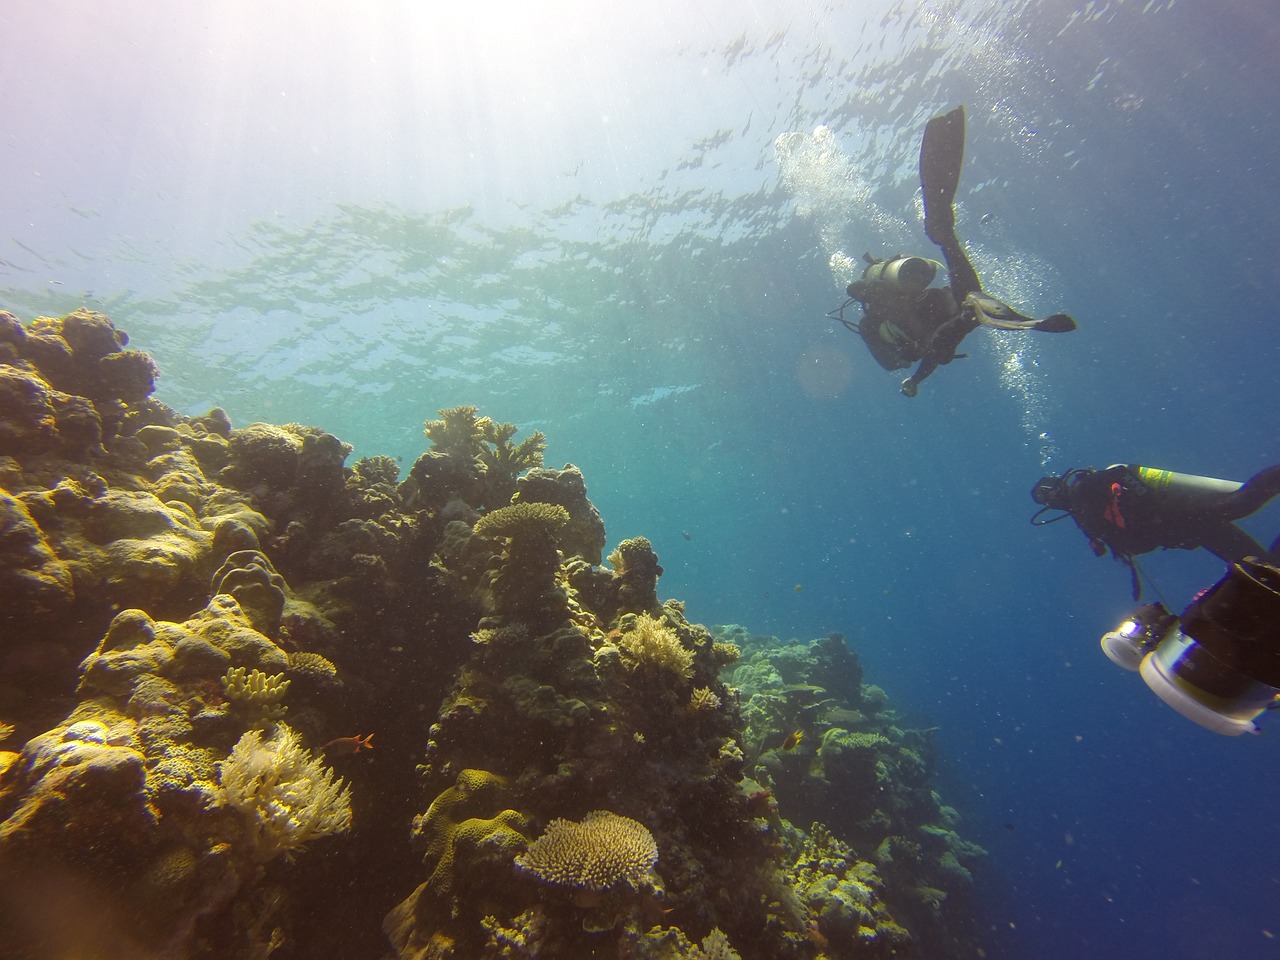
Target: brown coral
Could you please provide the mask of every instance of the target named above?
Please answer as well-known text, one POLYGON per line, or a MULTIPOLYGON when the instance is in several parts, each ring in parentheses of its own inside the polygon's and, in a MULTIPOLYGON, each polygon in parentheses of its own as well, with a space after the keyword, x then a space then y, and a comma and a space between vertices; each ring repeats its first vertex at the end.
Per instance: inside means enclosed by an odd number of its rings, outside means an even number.
POLYGON ((627 886, 639 890, 653 885, 652 870, 658 858, 657 844, 649 830, 637 821, 602 809, 587 813, 579 823, 560 818, 549 823, 545 831, 516 861, 518 866, 547 883, 589 893, 601 893, 617 887, 627 886))
POLYGON ((535 535, 547 531, 553 532, 569 522, 569 513, 562 505, 532 502, 521 502, 491 512, 480 518, 474 529, 475 535, 489 537, 514 538, 529 534, 535 535))

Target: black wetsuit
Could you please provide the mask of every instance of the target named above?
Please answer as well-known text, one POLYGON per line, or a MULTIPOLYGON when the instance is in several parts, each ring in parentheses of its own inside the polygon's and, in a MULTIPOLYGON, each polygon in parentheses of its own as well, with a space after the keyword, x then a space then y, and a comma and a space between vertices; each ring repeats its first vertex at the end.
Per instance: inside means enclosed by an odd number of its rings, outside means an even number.
POLYGON ((1065 507, 1100 555, 1108 548, 1117 558, 1131 563, 1133 557, 1159 548, 1206 549, 1230 565, 1248 556, 1270 557, 1280 543, 1280 537, 1268 550, 1232 522, 1253 513, 1280 493, 1280 464, 1263 469, 1235 491, 1192 490, 1186 491, 1152 488, 1125 464, 1104 469, 1075 471, 1066 477, 1065 507))
POLYGON ((928 288, 918 294, 899 291, 885 284, 865 283, 852 285, 850 290, 863 305, 864 314, 857 328, 874 359, 886 370, 895 370, 907 367, 925 357, 938 331, 956 316, 958 307, 950 291, 944 288, 928 288))

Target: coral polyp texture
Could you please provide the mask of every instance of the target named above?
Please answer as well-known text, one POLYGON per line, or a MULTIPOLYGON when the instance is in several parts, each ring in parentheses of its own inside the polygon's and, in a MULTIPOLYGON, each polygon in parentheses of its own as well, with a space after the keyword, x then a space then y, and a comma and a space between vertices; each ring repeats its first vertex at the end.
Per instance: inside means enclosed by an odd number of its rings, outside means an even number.
POLYGON ((960 815, 935 792, 933 735, 901 719, 840 636, 805 642, 692 623, 678 599, 659 599, 659 545, 642 535, 621 540, 602 565, 607 533, 578 467, 543 467, 546 438, 457 405, 425 423, 426 449, 403 475, 395 459, 375 455, 347 464, 351 446, 314 425, 234 422, 222 408, 186 417, 152 397, 158 367, 103 315, 85 310, 26 323, 0 311, 0 897, 0 953, 24 960, 139 957, 196 960, 385 957, 422 960, 630 957, 636 960, 807 960, 978 955, 971 901, 982 880, 982 850, 957 834, 960 815))
POLYGON ((273 736, 265 740, 260 730, 250 730, 237 741, 228 758, 220 763, 216 799, 242 815, 248 833, 252 859, 262 863, 281 854, 292 855, 314 840, 348 830, 352 815, 349 788, 302 745, 299 735, 284 724, 277 724, 273 736))
POLYGON ((547 883, 580 891, 601 893, 623 885, 639 890, 652 884, 651 872, 658 859, 658 847, 652 835, 639 821, 602 810, 588 812, 579 822, 563 819, 552 820, 543 832, 515 862, 520 868, 547 883))

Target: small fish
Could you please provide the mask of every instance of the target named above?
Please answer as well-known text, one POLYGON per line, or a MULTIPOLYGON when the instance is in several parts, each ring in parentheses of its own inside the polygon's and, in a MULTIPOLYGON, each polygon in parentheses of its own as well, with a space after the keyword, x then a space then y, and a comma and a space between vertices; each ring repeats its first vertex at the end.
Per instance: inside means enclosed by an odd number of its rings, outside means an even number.
POLYGON ((370 733, 363 738, 359 736, 347 737, 335 739, 325 744, 322 748, 322 752, 327 755, 333 755, 353 753, 357 753, 362 749, 373 749, 372 738, 374 734, 370 733))
POLYGON ((690 532, 686 530, 687 531, 682 531, 682 536, 684 540, 688 541, 692 540, 692 536, 690 532))
POLYGON ((791 732, 785 739, 782 744, 782 749, 788 751, 794 750, 802 741, 804 736, 803 730, 797 729, 791 732))

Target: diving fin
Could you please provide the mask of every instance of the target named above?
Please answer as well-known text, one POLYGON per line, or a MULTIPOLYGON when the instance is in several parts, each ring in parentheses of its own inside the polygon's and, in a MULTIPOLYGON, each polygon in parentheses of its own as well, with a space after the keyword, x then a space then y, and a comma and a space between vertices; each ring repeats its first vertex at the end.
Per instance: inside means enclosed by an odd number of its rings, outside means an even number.
POLYGON ((1076 328, 1076 322, 1067 314, 1055 314, 1043 320, 1021 315, 1006 304, 986 294, 971 293, 964 299, 964 305, 978 323, 988 327, 1010 330, 1035 330, 1052 333, 1068 332, 1076 328))
POLYGON ((1038 322, 1032 329, 1043 332, 1054 333, 1069 332, 1077 329, 1077 325, 1073 318, 1066 314, 1054 314, 1038 322))
POLYGON ((954 198, 958 186, 963 160, 965 137, 965 112, 962 104, 952 111, 928 120, 924 131, 920 154, 920 178, 923 194, 926 234, 935 244, 944 247, 954 242, 954 198))

